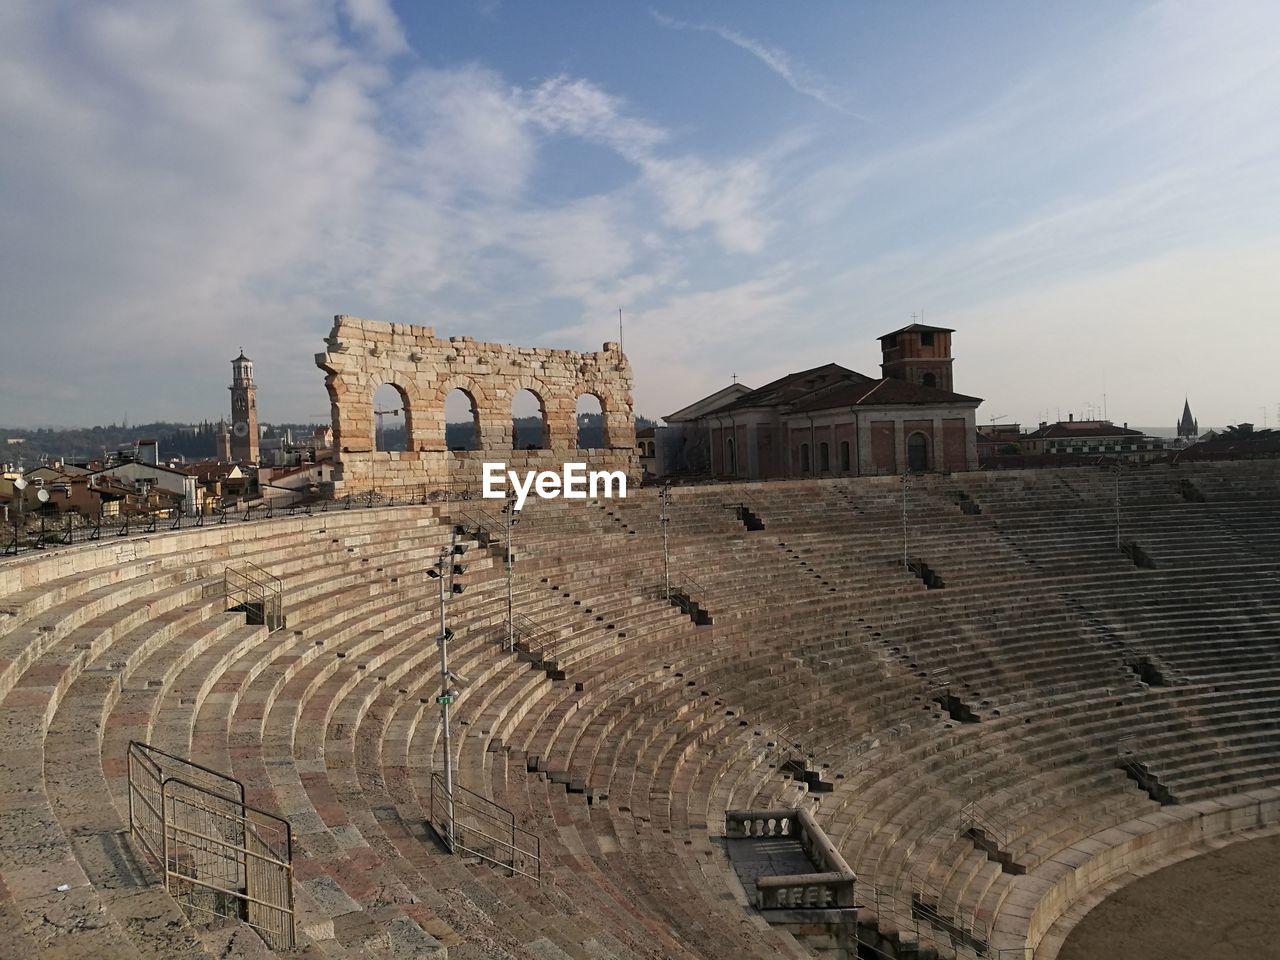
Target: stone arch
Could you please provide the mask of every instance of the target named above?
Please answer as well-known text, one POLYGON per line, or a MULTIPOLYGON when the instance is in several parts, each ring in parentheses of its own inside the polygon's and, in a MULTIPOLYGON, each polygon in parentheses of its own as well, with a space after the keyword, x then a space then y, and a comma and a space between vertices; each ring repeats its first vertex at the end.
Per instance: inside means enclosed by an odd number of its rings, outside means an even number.
POLYGON ((412 449, 412 407, 406 390, 391 381, 374 385, 371 395, 371 409, 373 436, 372 449, 381 452, 398 452, 412 449), (403 426, 403 442, 397 443, 387 440, 386 433, 403 426), (385 403, 390 395, 396 398, 393 404, 385 403))
POLYGON ((570 460, 586 460, 593 469, 621 470, 635 477, 638 461, 631 395, 633 373, 617 342, 606 342, 600 351, 589 352, 478 342, 467 336, 438 337, 430 327, 337 316, 315 363, 326 373, 336 443, 335 491, 414 489, 415 493, 437 485, 479 482, 484 461, 509 457, 532 469, 553 469, 570 460), (376 454, 372 391, 384 381, 402 389, 412 422, 407 452, 393 455, 376 454), (513 399, 520 389, 530 389, 542 400, 547 434, 541 450, 511 450, 513 399), (478 451, 494 456, 454 456, 446 449, 445 400, 454 387, 466 391, 473 428, 478 427, 478 451), (575 400, 588 392, 595 398, 604 421, 603 438, 591 438, 592 446, 604 445, 586 455, 576 452, 575 400))
POLYGON ((910 434, 906 441, 907 461, 907 469, 912 472, 922 472, 930 470, 930 444, 929 439, 923 432, 917 431, 910 434))
POLYGON ((608 448, 611 444, 609 417, 605 399, 600 392, 588 388, 579 390, 574 403, 574 413, 576 430, 575 443, 579 449, 589 449, 583 444, 584 436, 583 417, 598 413, 602 429, 602 437, 599 448, 608 448), (588 402, 593 399, 598 410, 588 409, 594 405, 588 402), (589 408, 584 410, 584 401, 588 401, 585 406, 589 408))
POLYGON ((511 445, 513 449, 544 449, 550 446, 549 440, 550 436, 546 402, 540 392, 528 386, 521 386, 513 394, 511 400, 511 445), (536 417, 539 421, 530 435, 517 436, 516 420, 526 419, 532 416, 536 417))
MULTIPOLYGON (((442 443, 448 450, 481 450, 483 438, 480 407, 473 389, 460 385, 456 385, 445 390, 440 402, 442 443), (448 432, 448 426, 451 421, 449 405, 464 399, 469 408, 472 430, 469 438, 456 438, 451 442, 448 432)), ((460 402, 454 418, 463 412, 460 402)))

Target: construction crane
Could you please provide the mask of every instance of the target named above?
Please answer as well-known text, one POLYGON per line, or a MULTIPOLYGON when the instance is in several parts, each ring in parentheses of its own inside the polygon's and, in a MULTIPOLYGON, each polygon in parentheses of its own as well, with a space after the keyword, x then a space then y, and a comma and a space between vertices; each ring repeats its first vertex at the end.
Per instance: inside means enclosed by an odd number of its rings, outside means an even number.
POLYGON ((385 449, 384 438, 384 416, 398 416, 402 413, 399 408, 387 410, 375 410, 376 424, 377 430, 376 445, 379 450, 385 449))

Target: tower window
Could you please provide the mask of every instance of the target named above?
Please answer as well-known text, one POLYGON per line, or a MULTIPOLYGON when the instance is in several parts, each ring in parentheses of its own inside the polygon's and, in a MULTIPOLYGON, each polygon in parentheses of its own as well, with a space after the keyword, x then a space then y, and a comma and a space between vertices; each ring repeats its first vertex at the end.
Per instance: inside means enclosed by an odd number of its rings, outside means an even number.
POLYGON ((925 372, 922 377, 921 381, 924 386, 932 388, 936 388, 937 384, 937 380, 936 375, 932 372, 925 372))
POLYGON ((922 332, 920 335, 922 346, 933 346, 934 342, 934 336, 933 332, 922 332))

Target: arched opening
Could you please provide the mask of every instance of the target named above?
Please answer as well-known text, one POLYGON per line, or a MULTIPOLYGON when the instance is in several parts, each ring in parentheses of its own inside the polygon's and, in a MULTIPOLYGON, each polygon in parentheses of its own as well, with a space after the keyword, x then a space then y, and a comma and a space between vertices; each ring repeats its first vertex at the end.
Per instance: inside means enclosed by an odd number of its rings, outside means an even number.
POLYGON ((851 449, 849 441, 842 441, 840 444, 840 456, 841 472, 846 474, 851 472, 851 449))
POLYGON ((810 449, 808 443, 801 443, 799 453, 800 460, 799 467, 802 475, 807 475, 811 472, 810 449))
POLYGON ((737 470, 735 444, 733 437, 726 438, 725 449, 725 454, 726 472, 730 475, 736 475, 737 470))
POLYGON ((907 441, 907 461, 908 469, 913 472, 920 472, 929 470, 929 439, 922 433, 916 432, 911 434, 907 441))
POLYGON ((829 445, 826 441, 819 444, 819 469, 820 473, 830 473, 830 466, 829 445))
POLYGON ((512 421, 511 438, 513 450, 528 450, 541 449, 547 447, 547 434, 545 405, 539 395, 526 388, 516 392, 512 402, 512 421))
POLYGON ((650 440, 647 444, 647 456, 652 459, 655 455, 655 442, 650 440))
POLYGON ((607 437, 602 406, 599 397, 591 393, 585 393, 577 398, 575 412, 577 431, 577 447, 581 449, 597 449, 605 447, 607 437))
POLYGON ((933 388, 937 388, 937 378, 934 372, 925 372, 922 377, 922 384, 927 387, 933 388))
POLYGON ((378 451, 403 451, 407 449, 407 403, 401 390, 392 384, 383 384, 375 390, 373 397, 373 419, 374 449, 378 451))
POLYGON ((471 394, 462 388, 453 388, 445 398, 445 437, 446 445, 449 450, 478 450, 480 436, 478 410, 471 394))

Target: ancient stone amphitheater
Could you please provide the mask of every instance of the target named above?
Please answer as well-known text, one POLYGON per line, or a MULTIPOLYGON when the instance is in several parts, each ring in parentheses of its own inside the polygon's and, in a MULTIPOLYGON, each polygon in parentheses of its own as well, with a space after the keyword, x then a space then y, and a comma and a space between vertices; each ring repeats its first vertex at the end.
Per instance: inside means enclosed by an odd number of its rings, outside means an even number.
POLYGON ((659 493, 642 488, 623 501, 531 502, 516 531, 513 595, 518 644, 508 648, 502 531, 481 501, 314 508, 310 513, 103 539, 0 559, 0 957, 492 957, 499 958, 1029 957, 1052 960, 1083 913, 1124 882, 1232 839, 1262 834, 1280 815, 1280 479, 1271 462, 1134 469, 1119 479, 1122 550, 1116 547, 1115 477, 1093 469, 919 477, 907 489, 907 566, 903 562, 903 483, 897 478, 678 487, 669 496, 672 600, 664 594, 659 493), (806 884, 819 887, 834 850, 855 876, 856 925, 841 926, 802 894, 771 919, 746 865, 792 856, 801 809, 830 842, 806 884), (437 588, 427 569, 457 537, 470 545, 448 613, 459 693, 450 710, 461 852, 450 856, 438 837, 442 759, 437 588), (251 603, 229 611, 229 577, 280 578, 287 626, 251 603))

